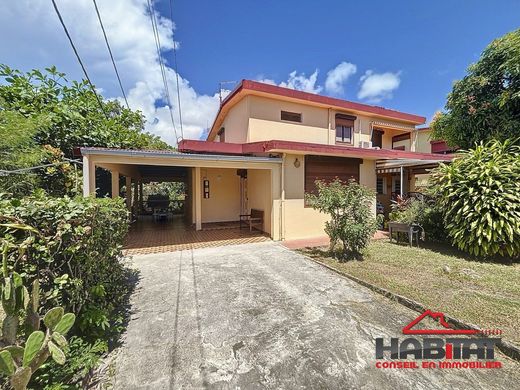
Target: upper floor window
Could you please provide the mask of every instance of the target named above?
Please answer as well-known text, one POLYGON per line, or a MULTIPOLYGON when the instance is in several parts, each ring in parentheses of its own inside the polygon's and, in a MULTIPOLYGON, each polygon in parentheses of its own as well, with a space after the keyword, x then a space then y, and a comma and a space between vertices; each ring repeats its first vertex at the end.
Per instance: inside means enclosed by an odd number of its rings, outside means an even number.
POLYGON ((295 122, 301 123, 302 121, 302 115, 301 113, 297 113, 285 111, 281 111, 281 120, 295 122))
POLYGON ((372 146, 382 148, 383 146, 383 137, 384 131, 379 129, 373 129, 372 136, 372 146))
POLYGON ((348 143, 352 144, 353 142, 354 122, 356 118, 355 116, 346 115, 342 114, 336 114, 335 118, 336 140, 338 142, 348 143))

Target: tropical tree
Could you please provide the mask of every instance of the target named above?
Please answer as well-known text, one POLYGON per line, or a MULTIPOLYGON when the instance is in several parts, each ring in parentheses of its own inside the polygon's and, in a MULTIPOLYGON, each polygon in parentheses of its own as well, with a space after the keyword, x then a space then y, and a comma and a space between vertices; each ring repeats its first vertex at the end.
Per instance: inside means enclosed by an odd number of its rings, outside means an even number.
POLYGON ((445 111, 436 114, 431 125, 433 138, 445 140, 451 146, 458 146, 464 149, 472 148, 476 143, 493 139, 503 140, 508 139, 520 139, 520 28, 493 41, 483 52, 479 60, 468 68, 467 75, 461 80, 455 82, 452 92, 448 95, 445 111))
MULTIPOLYGON (((4 171, 12 171, 31 167, 38 164, 44 156, 44 151, 36 144, 35 137, 45 123, 45 118, 39 115, 28 118, 17 112, 0 110, 0 169, 4 171)), ((0 174, 0 190, 3 191, 16 194, 22 194, 32 191, 38 180, 38 176, 34 173, 30 172, 24 175, 18 174, 8 175, 4 173, 0 174), (23 176, 23 180, 19 179, 23 176)))
MULTIPOLYGON (((145 117, 139 112, 123 107, 118 100, 104 100, 101 95, 92 91, 85 80, 69 82, 64 75, 54 67, 46 68, 43 72, 35 69, 25 73, 0 64, 0 169, 11 170, 43 164, 55 164, 57 165, 25 174, 4 176, 0 177, 0 191, 21 195, 30 193, 32 189, 40 187, 57 196, 74 195, 78 189, 76 183, 80 182, 74 169, 65 159, 73 157, 74 147, 91 146, 136 149, 167 149, 171 147, 157 137, 144 131, 145 117)), ((103 176, 103 172, 99 171, 97 176, 103 176)))
POLYGON ((160 138, 143 131, 145 119, 141 112, 131 110, 122 106, 118 100, 104 100, 101 95, 93 93, 86 80, 68 82, 64 73, 59 72, 55 67, 46 68, 45 71, 33 70, 25 73, 12 69, 5 65, 0 65, 0 97, 0 110, 17 112, 28 118, 38 115, 45 115, 48 122, 47 126, 41 127, 36 139, 39 145, 49 145, 61 149, 66 156, 70 157, 75 146, 91 146, 158 149, 169 147, 160 138))

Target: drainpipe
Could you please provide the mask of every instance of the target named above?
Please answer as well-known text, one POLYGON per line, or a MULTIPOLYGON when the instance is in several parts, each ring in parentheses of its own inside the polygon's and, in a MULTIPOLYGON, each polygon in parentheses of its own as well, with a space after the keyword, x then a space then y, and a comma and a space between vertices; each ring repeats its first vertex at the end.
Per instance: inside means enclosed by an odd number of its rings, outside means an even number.
POLYGON ((282 163, 281 170, 282 168, 281 177, 281 190, 280 213, 280 231, 279 235, 280 237, 280 241, 284 241, 284 237, 285 221, 284 215, 285 189, 285 169, 286 153, 282 153, 282 163))
POLYGON ((370 137, 369 142, 372 142, 373 136, 373 121, 370 121, 369 128, 370 126, 370 137))
POLYGON ((403 194, 403 166, 400 166, 400 195, 402 198, 403 194))

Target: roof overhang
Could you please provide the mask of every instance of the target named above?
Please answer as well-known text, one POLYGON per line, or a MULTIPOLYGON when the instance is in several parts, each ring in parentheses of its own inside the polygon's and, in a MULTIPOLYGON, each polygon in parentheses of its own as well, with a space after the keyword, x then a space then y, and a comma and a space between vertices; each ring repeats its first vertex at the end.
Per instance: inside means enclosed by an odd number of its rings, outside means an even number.
POLYGON ((191 153, 240 153, 245 155, 249 154, 278 153, 323 155, 358 158, 373 160, 393 160, 444 161, 449 161, 454 157, 447 155, 438 155, 427 153, 410 152, 398 150, 393 150, 370 148, 364 148, 307 143, 277 140, 240 144, 225 143, 204 141, 182 140, 178 146, 180 151, 191 153))
POLYGON ((207 139, 211 139, 221 127, 224 118, 232 107, 245 96, 250 95, 254 95, 274 98, 326 108, 334 109, 340 111, 346 111, 351 113, 369 116, 375 118, 398 121, 406 125, 414 126, 423 124, 427 121, 425 117, 377 106, 344 100, 282 87, 250 80, 243 80, 222 102, 207 139))
MULTIPOLYGON (((217 161, 239 163, 275 163, 279 164, 283 161, 279 158, 273 157, 262 157, 243 155, 229 155, 205 153, 190 154, 171 150, 141 150, 85 147, 80 149, 83 156, 109 157, 113 160, 118 160, 122 163, 133 163, 138 160, 143 161, 148 160, 151 164, 155 160, 170 161, 172 166, 178 165, 179 162, 183 162, 182 166, 186 166, 185 162, 194 161, 192 162, 217 161)), ((165 165, 163 162, 161 165, 165 165)))

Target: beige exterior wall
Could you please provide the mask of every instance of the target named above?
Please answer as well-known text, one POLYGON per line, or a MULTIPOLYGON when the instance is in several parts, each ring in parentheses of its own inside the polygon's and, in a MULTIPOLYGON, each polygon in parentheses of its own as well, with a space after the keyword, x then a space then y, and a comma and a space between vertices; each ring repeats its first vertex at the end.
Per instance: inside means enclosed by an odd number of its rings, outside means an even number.
POLYGON ((206 199, 202 198, 201 202, 202 206, 202 210, 201 214, 203 223, 225 221, 238 221, 240 213, 240 202, 239 177, 234 169, 201 168, 201 187, 203 190, 203 179, 209 179, 210 197, 206 199))
POLYGON ((417 132, 417 136, 416 149, 417 152, 427 153, 431 153, 431 143, 430 145, 431 137, 431 130, 422 130, 417 132))
MULTIPOLYGON (((249 118, 249 101, 250 97, 246 96, 234 106, 230 110, 221 126, 225 128, 225 142, 232 143, 243 143, 247 142, 247 138, 249 118)), ((219 139, 218 135, 215 140, 219 139)))
POLYGON ((272 231, 272 206, 271 175, 271 171, 267 170, 248 170, 247 187, 248 185, 248 205, 249 211, 252 209, 262 210, 264 213, 264 224, 263 228, 265 232, 271 235, 272 231))
POLYGON ((254 142, 275 139, 302 142, 308 142, 326 144, 328 143, 328 110, 295 103, 255 96, 250 96, 250 113, 248 142, 254 142), (302 114, 302 123, 298 123, 283 121, 280 119, 281 111, 288 111, 302 114))
MULTIPOLYGON (((361 184, 376 191, 376 183, 377 177, 376 168, 376 164, 375 160, 365 160, 360 165, 360 184, 361 184)), ((372 209, 374 216, 376 212, 376 200, 374 196, 374 200, 372 204, 372 209)))
MULTIPOLYGON (((284 163, 285 200, 283 202, 283 231, 282 235, 285 240, 326 236, 324 230, 326 221, 329 219, 328 215, 321 213, 310 207, 305 207, 304 198, 305 158, 301 155, 285 155, 284 163), (300 167, 295 167, 294 162, 297 158, 300 162, 300 167)), ((360 183, 375 190, 376 184, 376 178, 375 161, 371 160, 364 160, 360 167, 360 183)), ((372 207, 375 215, 375 197, 372 207)))
POLYGON ((305 159, 303 155, 286 155, 284 161, 285 200, 283 203, 283 238, 286 240, 315 237, 320 237, 326 235, 324 231, 325 223, 330 217, 304 205, 304 197, 305 159), (294 163, 297 158, 300 163, 300 167, 295 167, 294 163))
MULTIPOLYGON (((247 96, 249 111, 249 121, 247 137, 247 142, 254 142, 270 140, 282 140, 300 142, 335 145, 335 115, 339 113, 348 114, 349 113, 297 103, 257 96, 247 96), (280 117, 281 111, 288 111, 302 114, 302 123, 282 121, 280 117)), ((371 138, 371 129, 374 118, 357 114, 351 114, 357 117, 354 127, 353 141, 352 145, 358 147, 361 141, 369 142, 371 138)), ((392 136, 402 134, 404 131, 386 129, 383 138, 383 148, 392 149, 392 136)), ((411 150, 410 141, 405 141, 407 150, 411 150)), ((388 122, 399 126, 399 122, 388 122)), ((226 126, 226 141, 228 139, 226 126)))

